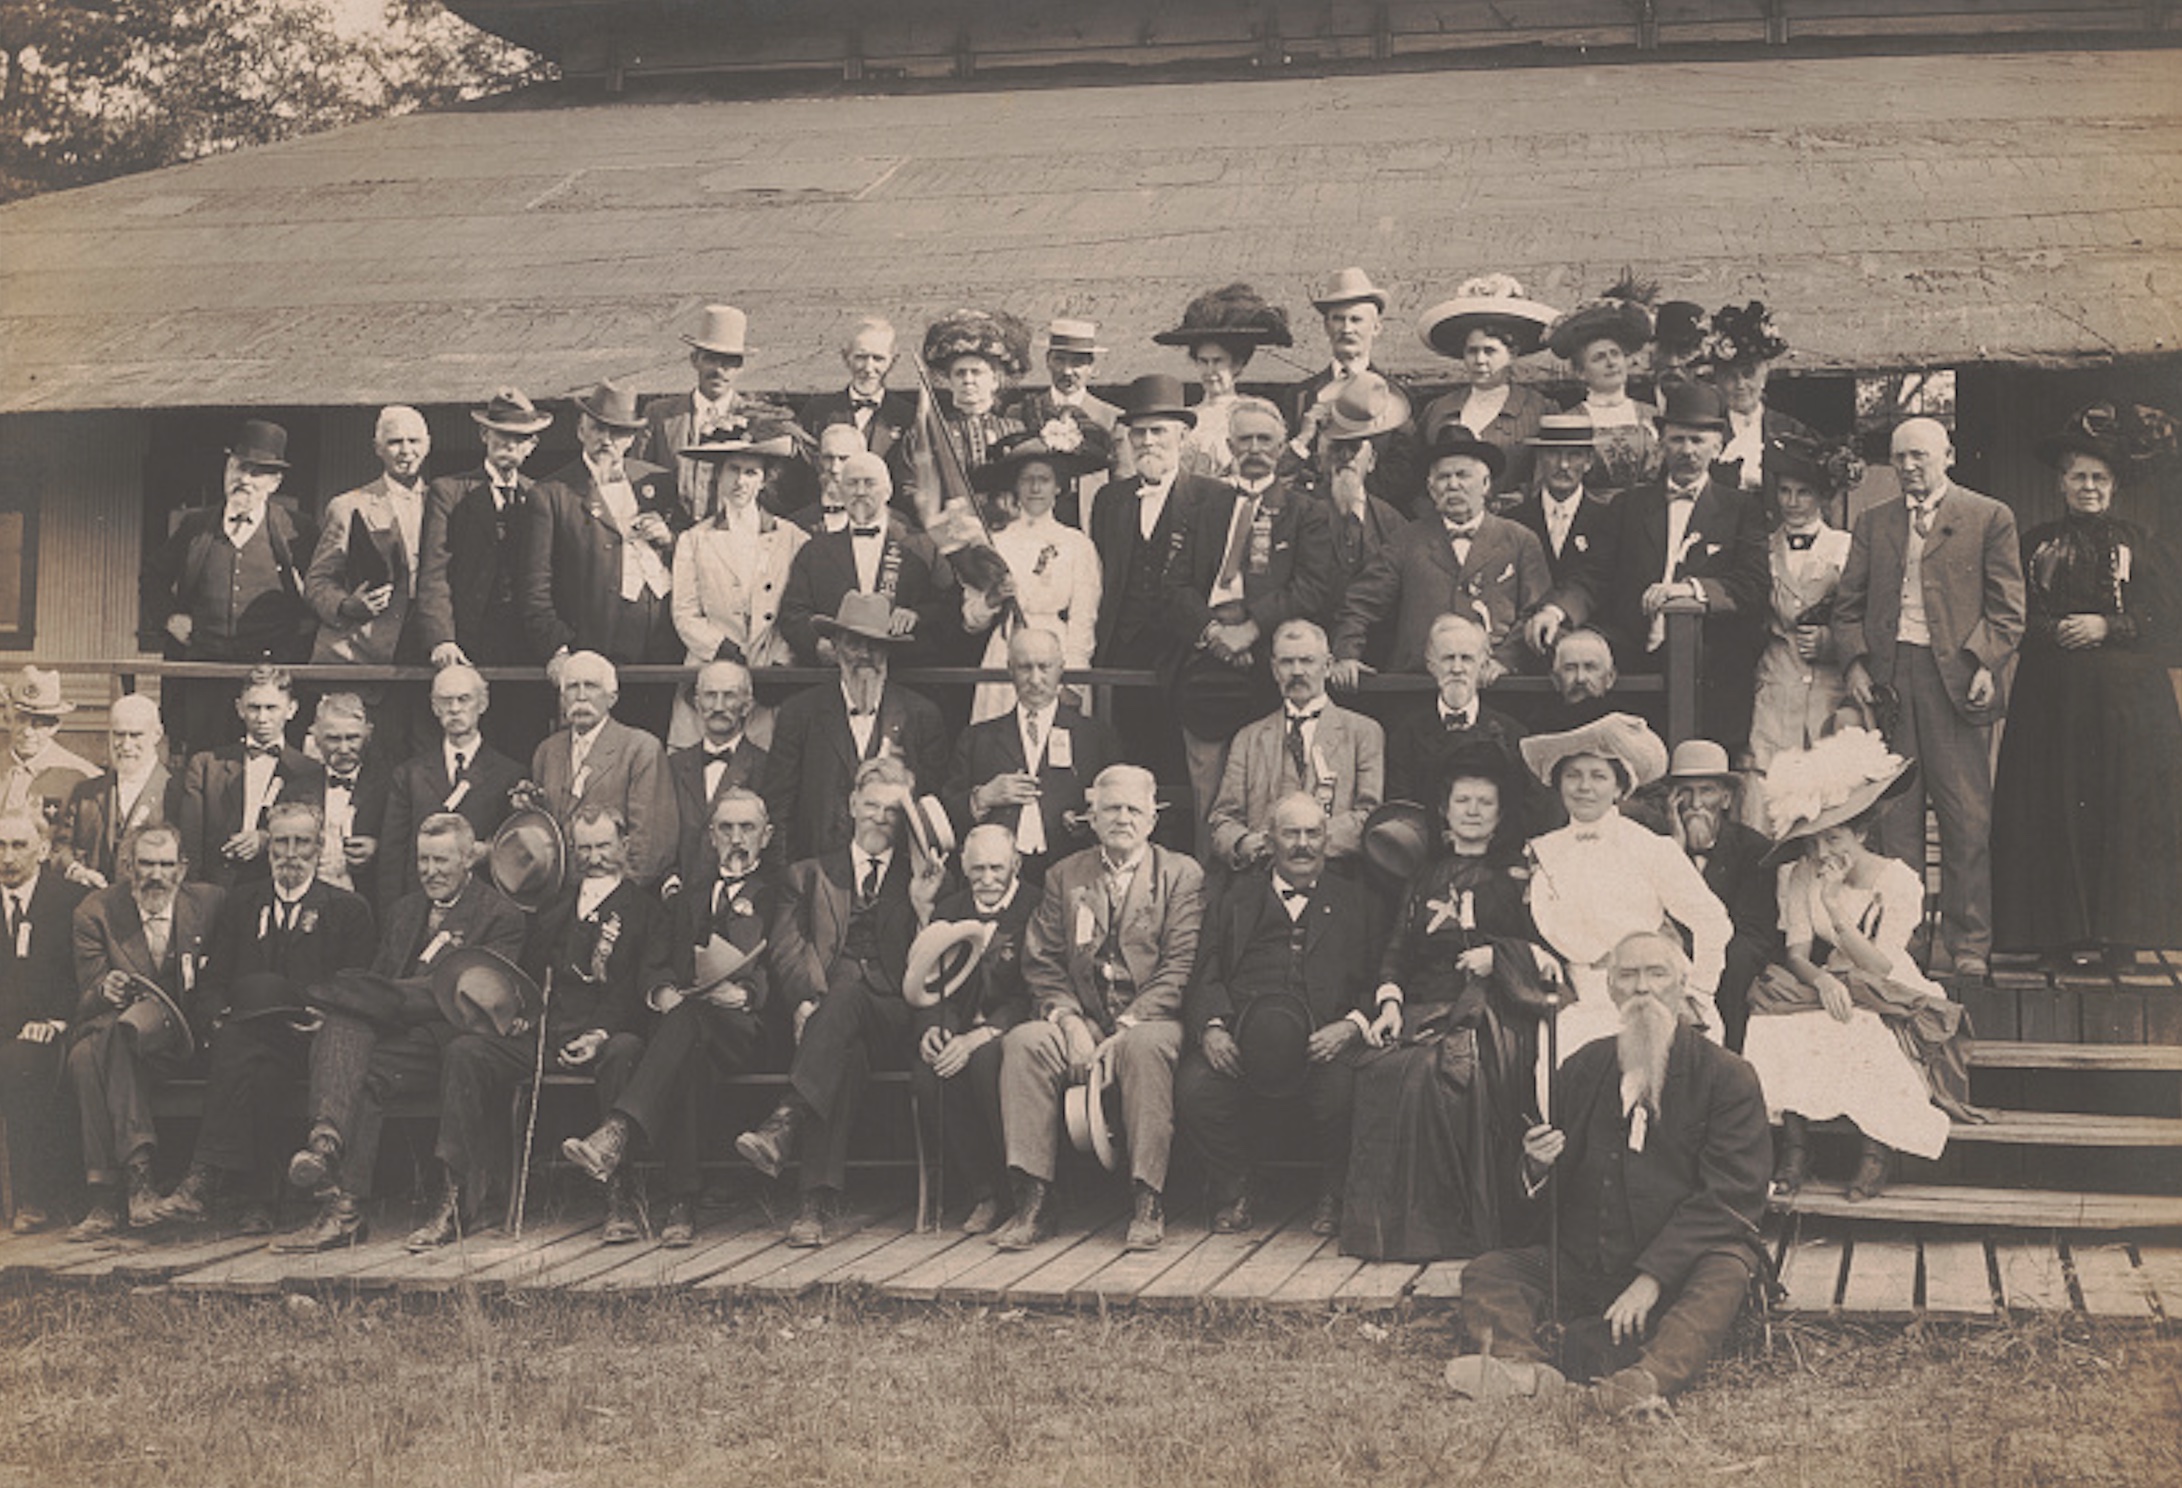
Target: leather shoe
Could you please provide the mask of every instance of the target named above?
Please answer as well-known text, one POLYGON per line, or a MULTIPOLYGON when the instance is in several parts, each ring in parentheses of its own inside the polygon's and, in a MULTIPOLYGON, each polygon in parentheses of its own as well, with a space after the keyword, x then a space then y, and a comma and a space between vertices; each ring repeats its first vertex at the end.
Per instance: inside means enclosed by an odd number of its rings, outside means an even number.
POLYGON ((822 1247, 828 1240, 828 1227, 835 1219, 838 1211, 830 1190, 815 1189, 803 1195, 798 1214, 787 1232, 784 1243, 793 1248, 812 1249, 822 1247))
POLYGON ((1986 957, 1973 954, 1959 954, 1954 959, 1953 974, 1956 980, 1982 982, 1989 976, 1989 963, 1986 957))
POLYGON ((414 1253, 440 1248, 457 1240, 462 1232, 461 1195, 457 1185, 448 1180, 443 1186, 441 1195, 431 1216, 405 1239, 405 1248, 414 1253))
POLYGON ((305 1147, 292 1156, 288 1166, 287 1177, 291 1186, 314 1193, 326 1187, 339 1167, 342 1141, 332 1127, 320 1126, 311 1130, 305 1147))
POLYGON ((1566 1387, 1566 1378, 1548 1363, 1520 1360, 1505 1360, 1486 1354, 1468 1354, 1455 1357, 1444 1370, 1444 1381, 1455 1394, 1471 1401, 1488 1402, 1510 1399, 1552 1397, 1566 1387))
POLYGON ((1669 1405, 1652 1373, 1641 1367, 1634 1366, 1617 1371, 1598 1381, 1593 1388, 1593 1399, 1600 1409, 1611 1418, 1648 1417, 1662 1416, 1670 1413, 1669 1405))
POLYGON ((981 1235, 991 1233, 999 1227, 1003 1217, 1000 1202, 995 1195, 988 1193, 977 1198, 961 1226, 961 1232, 968 1235, 981 1235))
POLYGON ((1781 1150, 1772 1180, 1772 1192, 1783 1197, 1794 1196, 1809 1179, 1808 1123, 1805 1118, 1791 1112, 1783 1114, 1781 1136, 1781 1150))
POLYGON ((1253 1226, 1254 1218, 1248 1194, 1244 1192, 1217 1207, 1210 1220, 1210 1232, 1217 1235, 1230 1235, 1245 1232, 1253 1226))
POLYGON ((158 1216, 161 1220, 192 1223, 201 1222, 207 1218, 215 1180, 215 1170, 193 1163, 182 1180, 158 1205, 158 1216))
POLYGON ((68 1243, 86 1243, 106 1238, 120 1231, 125 1226, 118 1195, 109 1189, 101 1189, 84 1217, 68 1230, 63 1237, 68 1243))
POLYGON ((637 1220, 626 1180, 618 1179, 607 1185, 607 1211, 601 1235, 602 1244, 613 1245, 634 1243, 641 1238, 641 1230, 637 1220))
POLYGON ((1050 1209, 1051 1185, 1042 1179, 1019 1173, 1015 1176, 1016 1203, 1013 1218, 993 1235, 992 1242, 999 1250, 1006 1252, 1027 1250, 1052 1237, 1055 1228, 1050 1209))
POLYGON ((12 1234, 25 1235, 35 1233, 47 1227, 52 1221, 48 1211, 33 1205, 23 1204, 18 1206, 9 1227, 12 1234))
POLYGON ((127 1171, 127 1220, 130 1228, 147 1228, 161 1222, 162 1198, 154 1183, 150 1159, 146 1156, 130 1160, 127 1171))
POLYGON ((253 1200, 244 1203, 237 1213, 233 1233, 242 1236, 268 1236, 274 1233, 273 1215, 268 1205, 261 1201, 253 1200))
POLYGON ((1845 1191, 1845 1197, 1852 1204, 1877 1197, 1885 1191, 1889 1178, 1891 1148, 1866 1138, 1860 1162, 1845 1191))
POLYGON ((660 1245, 665 1248, 687 1248, 693 1245, 696 1228, 693 1203, 684 1197, 670 1201, 660 1235, 660 1245))
POLYGON ((360 1242, 367 1236, 368 1228, 359 1200, 335 1189, 321 1199, 317 1216, 311 1225, 276 1242, 275 1249, 287 1253, 317 1253, 360 1242))
POLYGON ((769 1179, 777 1179, 792 1153, 794 1138, 800 1123, 799 1112, 791 1102, 783 1101, 759 1127, 738 1136, 735 1145, 738 1154, 769 1179))
POLYGON ((1338 1234, 1341 1226, 1342 1206, 1340 1194, 1327 1191, 1319 1197, 1314 1207, 1310 1222, 1310 1233, 1321 1238, 1332 1237, 1338 1234))
POLYGON ((612 1179, 626 1151, 630 1128, 629 1117, 615 1111, 594 1131, 586 1137, 570 1137, 562 1142, 562 1153, 569 1162, 581 1168, 597 1182, 606 1183, 612 1179))
POLYGON ((1141 1180, 1135 1182, 1135 1200, 1133 1217, 1125 1236, 1123 1248, 1129 1251, 1148 1250, 1158 1247, 1164 1240, 1164 1214, 1162 1194, 1141 1180))

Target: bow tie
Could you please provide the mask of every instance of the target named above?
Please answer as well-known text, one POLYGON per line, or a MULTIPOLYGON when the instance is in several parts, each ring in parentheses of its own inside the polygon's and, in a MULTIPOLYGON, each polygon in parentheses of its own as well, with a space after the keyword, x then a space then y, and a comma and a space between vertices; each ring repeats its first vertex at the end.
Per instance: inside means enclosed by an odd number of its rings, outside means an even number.
POLYGON ((733 744, 717 746, 707 743, 702 746, 708 763, 730 761, 739 745, 733 744))
POLYGON ((747 876, 731 878, 722 874, 717 883, 717 895, 721 902, 731 904, 734 899, 739 896, 743 885, 747 880, 747 876))
POLYGON ((1442 723, 1448 731, 1473 728, 1477 723, 1477 714, 1474 706, 1467 710, 1442 713, 1442 723))
POLYGON ((850 531, 853 539, 875 539, 881 536, 881 528, 874 526, 870 527, 852 527, 850 531))
POLYGON ((328 789, 341 789, 353 792, 357 782, 357 775, 353 772, 345 775, 337 774, 328 774, 326 785, 328 789))
POLYGON ((848 710, 848 716, 852 718, 875 717, 878 711, 877 704, 865 706, 851 706, 848 710))
POLYGON ((1580 842, 1596 842, 1602 840, 1602 829, 1595 827, 1574 831, 1573 840, 1580 842))
POLYGON ((1482 518, 1464 526, 1449 528, 1450 540, 1463 541, 1474 539, 1481 525, 1482 518))
POLYGON ((1285 884, 1276 884, 1276 891, 1283 901, 1290 904, 1309 899, 1312 890, 1285 884))
POLYGON ((862 411, 875 410, 880 407, 880 398, 866 398, 851 396, 850 401, 850 407, 852 411, 862 411))
POLYGON ((1701 487, 1697 486, 1683 488, 1669 487, 1666 498, 1671 502, 1694 501, 1700 493, 1701 487))
POLYGON ((1820 533, 1816 528, 1808 532, 1785 532, 1787 544, 1791 551, 1807 551, 1813 548, 1820 533))
POLYGON ((246 743, 246 758, 279 758, 281 746, 277 744, 262 745, 254 743, 246 743))
POLYGON ((250 524, 253 520, 252 515, 245 511, 236 511, 228 516, 227 525, 232 529, 239 531, 250 524))

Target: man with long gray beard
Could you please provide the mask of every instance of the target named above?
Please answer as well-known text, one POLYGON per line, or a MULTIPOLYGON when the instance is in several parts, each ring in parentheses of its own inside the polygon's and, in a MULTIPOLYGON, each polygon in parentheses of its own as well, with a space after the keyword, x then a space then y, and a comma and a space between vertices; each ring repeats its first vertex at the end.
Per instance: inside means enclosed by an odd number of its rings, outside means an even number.
POLYGON ((1682 846, 1708 887, 1728 910, 1735 927, 1727 948, 1725 968, 1715 994, 1725 1047, 1740 1054, 1748 1018, 1748 992, 1760 972, 1784 950, 1774 869, 1764 861, 1772 843, 1737 817, 1740 778, 1730 770, 1726 749, 1710 740, 1688 739, 1675 747, 1667 781, 1666 809, 1670 835, 1682 846))
MULTIPOLYGON (((1644 930, 1624 938, 1609 956, 1610 993, 1622 1019, 1617 1037, 1596 1039, 1570 1057, 1559 1072, 1552 1116, 1525 1133, 1523 1183, 1535 1200, 1552 1180, 1559 1211, 1558 1302, 1568 1325, 1561 1356, 1569 1376, 1595 1380, 1594 1399, 1609 1415, 1656 1414, 1695 1379, 1726 1340, 1763 1260, 1757 1225, 1765 1205, 1771 1151, 1765 1102, 1755 1070, 1699 1032, 1681 947, 1666 935, 1644 930)), ((1544 1245, 1489 1252, 1465 1267, 1461 1287, 1464 1330, 1481 1351, 1451 1360, 1446 1381, 1459 1395, 1480 1400, 1549 1395, 1569 1383, 1539 1338, 1542 1324, 1554 1324, 1555 1261, 1544 1245)))

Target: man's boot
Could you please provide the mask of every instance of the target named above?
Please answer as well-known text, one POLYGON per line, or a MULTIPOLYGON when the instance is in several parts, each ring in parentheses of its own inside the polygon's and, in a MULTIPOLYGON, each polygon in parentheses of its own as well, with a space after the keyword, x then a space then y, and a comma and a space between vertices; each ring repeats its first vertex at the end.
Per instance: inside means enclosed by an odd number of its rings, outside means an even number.
POLYGON ((1809 1179, 1808 1119, 1794 1112, 1787 1112, 1782 1115, 1779 1156, 1772 1182, 1773 1192, 1784 1197, 1796 1194, 1809 1179))
POLYGON ((145 1228, 157 1224, 161 1218, 162 1197, 157 1190, 153 1176, 151 1154, 143 1151, 130 1159, 127 1168, 127 1214, 129 1228, 145 1228))
POLYGON ((601 1237, 603 1244, 614 1245, 633 1243, 642 1237, 627 1176, 616 1172, 606 1185, 607 1211, 601 1237))
POLYGON ((158 1218, 165 1221, 195 1223, 204 1221, 208 1216, 218 1185, 218 1171, 201 1163, 192 1163, 181 1182, 158 1205, 158 1218))
POLYGON ((840 1196, 835 1190, 816 1188, 803 1194, 798 1214, 787 1232, 784 1243, 792 1248, 809 1249, 823 1247, 830 1237, 830 1229, 838 1223, 841 1211, 840 1196))
POLYGON ((65 1232, 64 1239, 71 1243, 87 1243, 107 1238, 122 1229, 125 1223, 120 1189, 110 1185, 93 1185, 91 1207, 81 1220, 65 1232))
POLYGON ((360 1242, 365 1238, 368 1228, 359 1199, 339 1189, 329 1189, 322 1194, 317 1215, 311 1225, 276 1242, 274 1249, 288 1253, 310 1253, 326 1251, 360 1242))
POLYGON ((1164 1215, 1162 1193, 1141 1180, 1134 1182, 1135 1195, 1133 1216, 1124 1240, 1124 1249, 1132 1251, 1154 1249, 1164 1240, 1164 1215))
POLYGON ((992 1243, 1001 1251, 1019 1251, 1031 1248, 1053 1236, 1055 1227, 1051 1211, 1051 1186, 1047 1181, 1017 1170, 1013 1174, 1015 1194, 1015 1212, 1010 1222, 994 1234, 992 1243))
POLYGON ((1847 1187, 1845 1196, 1849 1202, 1856 1203, 1875 1198, 1884 1192, 1890 1177, 1892 1149, 1866 1136, 1859 1165, 1847 1187))
POLYGON ((462 1191, 453 1174, 449 1172, 443 1174, 440 1195, 429 1218, 408 1236, 405 1242, 406 1249, 414 1253, 440 1248, 457 1240, 462 1232, 462 1191))
POLYGON ((318 1124, 310 1131, 305 1147, 291 1157, 287 1174, 289 1183, 296 1188, 315 1193, 326 1188, 339 1170, 342 1150, 340 1134, 330 1125, 318 1124))
POLYGON ((800 1101, 792 1097, 782 1101, 759 1127, 738 1136, 735 1143, 737 1153, 768 1178, 776 1179, 793 1154, 795 1137, 802 1120, 802 1106, 800 1101))
POLYGON ((631 1126, 630 1118, 619 1111, 610 1113, 602 1124, 585 1138, 570 1137, 563 1142, 562 1151, 565 1158, 602 1184, 611 1181, 627 1149, 631 1126))

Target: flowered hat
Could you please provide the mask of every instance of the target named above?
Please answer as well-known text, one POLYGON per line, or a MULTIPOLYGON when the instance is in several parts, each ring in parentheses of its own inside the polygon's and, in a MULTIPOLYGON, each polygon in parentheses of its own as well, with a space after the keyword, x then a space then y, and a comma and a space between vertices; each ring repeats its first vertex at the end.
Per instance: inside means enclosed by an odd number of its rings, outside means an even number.
POLYGON ((1553 307, 1528 298, 1521 283, 1507 274, 1490 274, 1469 279, 1458 286, 1454 297, 1426 311, 1419 319, 1419 333, 1426 345, 1444 357, 1461 359, 1470 332, 1483 329, 1507 342, 1514 354, 1521 357, 1537 350, 1560 314, 1553 307))
POLYGON ((1767 859, 1777 862, 1799 851, 1803 841, 1827 828, 1855 820, 1873 806, 1906 790, 1914 779, 1914 762, 1891 752, 1879 732, 1860 728, 1845 728, 1806 748, 1776 754, 1765 772, 1764 793, 1773 845, 1767 859))
POLYGON ((1705 359, 1715 367, 1756 365, 1776 360, 1788 352, 1789 344, 1775 328, 1768 309, 1762 301, 1753 300, 1742 306, 1728 305, 1720 307, 1711 317, 1711 331, 1704 348, 1705 359))
POLYGON ((1008 312, 963 308, 949 312, 928 326, 922 349, 923 361, 936 372, 944 373, 957 359, 966 356, 980 356, 1006 375, 1021 376, 1028 368, 1031 337, 1027 324, 1008 312))

